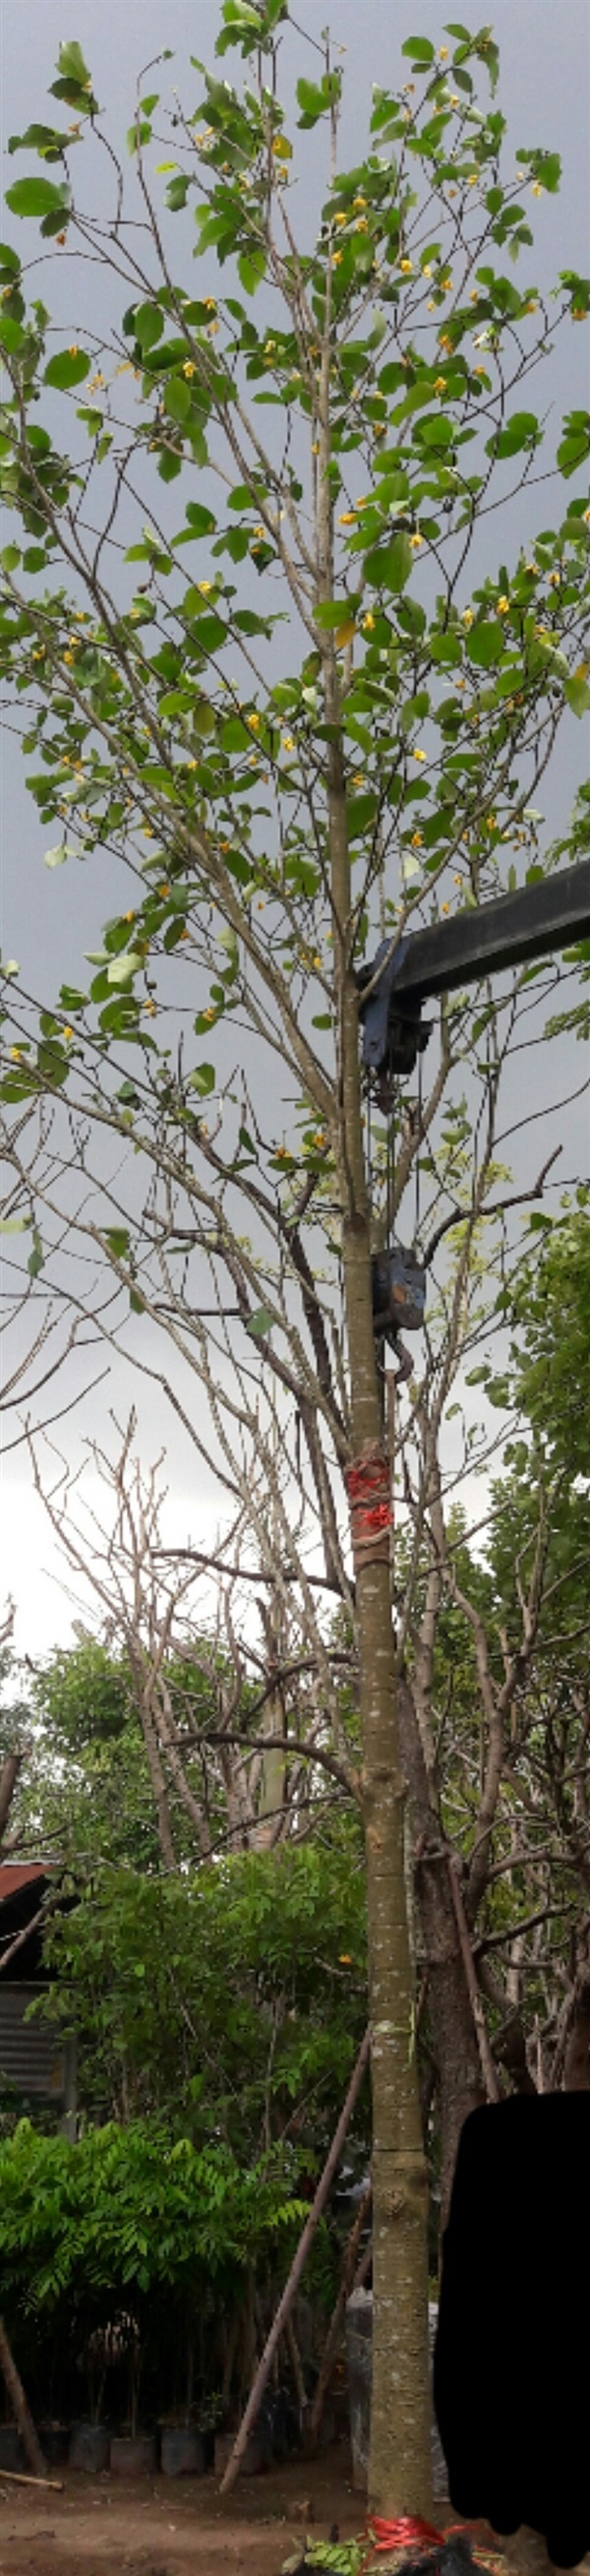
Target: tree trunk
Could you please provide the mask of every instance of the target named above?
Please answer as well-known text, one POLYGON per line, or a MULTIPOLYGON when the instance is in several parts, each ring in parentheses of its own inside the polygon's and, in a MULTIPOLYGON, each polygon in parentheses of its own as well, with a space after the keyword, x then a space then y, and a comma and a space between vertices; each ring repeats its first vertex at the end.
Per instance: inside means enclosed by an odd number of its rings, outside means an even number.
POLYGON ((14 2361, 4 2323, 0 2316, 0 2366, 6 2389, 30 2468, 35 2476, 41 2479, 46 2477, 47 2465, 38 2438, 19 2375, 14 2361))
POLYGON ((466 2116, 486 2100, 472 2011, 467 1986, 442 1834, 430 1799, 428 1777, 409 1683, 405 1674, 398 1675, 397 1701, 401 1759, 409 1790, 411 1816, 416 1848, 423 1836, 428 1846, 416 1867, 416 1887, 421 1939, 422 1963, 428 1975, 429 2021, 438 2079, 441 2146, 441 2233, 447 2223, 459 2136, 466 2116))
MULTIPOLYGON (((371 2024, 373 2240, 373 2343, 369 2507, 387 2517, 414 2513, 432 2519, 428 2317, 428 2168, 423 2146, 413 2018, 414 1986, 409 1942, 404 1865, 404 1816, 408 1788, 400 1766, 396 1716, 396 1682, 387 1534, 356 1543, 353 1523, 363 1759, 361 1775, 367 1881, 369 2015, 371 2024)), ((335 729, 329 749, 328 790, 338 1025, 339 1126, 335 1133, 342 1212, 342 1256, 349 1364, 352 1464, 362 1473, 371 1459, 387 1464, 372 1317, 370 1219, 362 1134, 357 992, 350 949, 351 889, 337 668, 333 650, 325 664, 326 716, 335 729)))

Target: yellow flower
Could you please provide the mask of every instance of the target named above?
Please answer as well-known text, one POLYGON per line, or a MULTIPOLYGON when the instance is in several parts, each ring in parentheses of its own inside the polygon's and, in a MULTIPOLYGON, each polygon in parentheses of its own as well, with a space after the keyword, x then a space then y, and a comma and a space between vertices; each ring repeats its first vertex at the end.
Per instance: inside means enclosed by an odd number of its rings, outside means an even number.
POLYGON ((434 391, 438 393, 442 393, 446 392, 446 379, 442 376, 439 375, 435 380, 434 385, 434 391))
POLYGON ((493 830, 496 826, 496 818, 494 814, 490 814, 486 819, 486 828, 489 830, 493 830))
POLYGON ((78 344, 71 344, 68 349, 68 354, 74 358, 79 354, 78 344))
POLYGON ((289 735, 287 735, 282 738, 282 748, 287 751, 292 751, 295 747, 293 738, 289 735))
POLYGON ((470 300, 475 301, 479 301, 479 290, 475 288, 470 291, 470 300))
POLYGON ((211 1023, 215 1017, 215 1011, 214 1006, 210 1006, 203 1012, 203 1017, 207 1023, 211 1023))
POLYGON ((532 183, 532 192, 537 198, 544 192, 541 183, 537 180, 532 183))
POLYGON ((588 318, 587 309, 585 308, 577 308, 571 307, 571 318, 577 321, 588 318))
POLYGON ((462 621, 465 626, 469 626, 473 623, 474 613, 473 609, 468 607, 462 615, 462 621))
POLYGON ((433 298, 428 300, 427 307, 428 311, 433 311, 435 308, 435 301, 433 298))
POLYGON ((332 267, 340 264, 342 256, 341 251, 335 251, 332 255, 332 267))
POLYGON ((74 1036, 74 1031, 72 1027, 68 1025, 63 1027, 62 1035, 65 1041, 71 1041, 74 1036))
POLYGON ((170 892, 170 885, 167 883, 162 883, 157 889, 158 894, 163 898, 167 896, 170 892))
POLYGON ((368 232, 368 222, 366 217, 359 217, 356 222, 355 229, 358 232, 368 232))
MULTIPOLYGON (((368 611, 362 622, 363 631, 368 632, 372 632, 375 622, 373 613, 368 611)), ((590 513, 588 515, 590 518, 590 513)))
POLYGON ((195 367, 194 362, 188 360, 183 365, 182 373, 185 377, 190 378, 195 374, 195 367))
POLYGON ((345 212, 340 211, 335 213, 334 218, 334 223, 339 226, 346 225, 348 218, 345 212))
POLYGON ((247 725, 253 730, 257 730, 260 723, 260 717, 258 712, 252 712, 247 717, 247 725))
POLYGON ((585 523, 590 527, 590 507, 584 511, 582 515, 585 523))
POLYGON ((510 603, 508 597, 502 595, 497 602, 496 615, 505 615, 509 610, 510 603))
POLYGON ((439 50, 438 59, 442 61, 448 59, 449 49, 443 45, 439 50))
POLYGON ((486 372, 484 367, 480 363, 475 367, 474 372, 477 377, 483 378, 486 372))
POLYGON ((534 312, 537 308, 537 298, 530 298, 527 302, 524 308, 526 312, 534 312))
POLYGON ((408 274, 412 273, 413 267, 413 263, 411 257, 405 257, 400 260, 399 264, 402 274, 408 274))
POLYGON ((123 916, 126 922, 130 924, 135 920, 135 913, 133 909, 131 909, 123 916))
POLYGON ((387 427, 387 421, 378 421, 373 423, 374 436, 379 436, 384 433, 387 427))
POLYGON ((210 580, 205 580, 198 583, 197 587, 200 593, 205 596, 208 596, 212 588, 212 584, 210 580))
POLYGON ((432 276, 432 267, 430 263, 424 265, 422 272, 423 276, 428 279, 432 276))
POLYGON ((72 650, 66 650, 64 653, 63 658, 66 664, 72 665, 74 657, 72 650))
POLYGON ((353 211, 363 210, 366 206, 366 200, 363 194, 358 193, 353 200, 353 211))
POLYGON ((320 441, 316 441, 312 443, 312 447, 311 451, 313 455, 318 455, 320 452, 320 441))
POLYGON ((356 512, 353 510, 340 514, 338 524, 343 525, 354 525, 356 520, 356 512))
POLYGON ((441 906, 441 910, 442 914, 448 914, 450 910, 450 906, 448 902, 443 902, 441 906))
POLYGON ((479 176, 477 169, 468 175, 467 185, 471 188, 476 184, 479 176))
POLYGON ((417 847, 422 845, 423 837, 419 831, 416 831, 411 838, 411 847, 417 847))
POLYGON ((18 1062, 22 1060, 22 1051, 20 1047, 16 1046, 12 1046, 10 1049, 10 1054, 11 1060, 18 1062))
POLYGON ((352 783, 356 788, 360 788, 365 784, 364 773, 355 773, 353 776, 352 783))
POLYGON ((426 759, 426 754, 424 750, 419 748, 415 748, 412 753, 414 760, 418 762, 424 762, 426 759))
POLYGON ((217 305, 216 298, 211 296, 203 299, 205 309, 210 311, 215 314, 217 310, 217 305))
POLYGON ((326 1138, 323 1131, 317 1131, 313 1137, 313 1144, 318 1148, 323 1148, 326 1142, 326 1138))
POLYGON ((452 276, 449 275, 441 280, 441 285, 442 291, 447 292, 451 290, 453 283, 452 276))
POLYGON ((451 351, 452 349, 452 342, 448 333, 444 332, 439 332, 438 337, 439 345, 451 351))
POLYGON ((156 1004, 149 997, 143 1001, 142 1007, 144 1012, 153 1017, 156 1013, 156 1004))
POLYGON ((423 542, 422 535, 416 530, 410 537, 410 547, 415 550, 421 546, 423 542))

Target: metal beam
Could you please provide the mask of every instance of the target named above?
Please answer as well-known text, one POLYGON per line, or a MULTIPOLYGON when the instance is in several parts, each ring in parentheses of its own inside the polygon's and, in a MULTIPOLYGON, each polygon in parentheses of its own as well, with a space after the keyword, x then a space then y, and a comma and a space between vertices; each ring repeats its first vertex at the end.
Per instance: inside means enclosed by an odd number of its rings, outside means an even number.
POLYGON ((406 950, 395 977, 395 999, 417 1002, 525 963, 590 937, 590 859, 476 908, 463 911, 422 931, 408 934, 406 950))

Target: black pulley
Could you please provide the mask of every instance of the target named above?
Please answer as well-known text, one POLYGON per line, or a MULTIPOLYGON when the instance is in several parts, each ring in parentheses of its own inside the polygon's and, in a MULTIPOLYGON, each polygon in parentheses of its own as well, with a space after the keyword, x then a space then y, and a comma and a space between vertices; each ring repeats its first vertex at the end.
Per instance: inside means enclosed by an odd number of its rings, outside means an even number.
POLYGON ((416 1254, 394 1241, 383 1251, 372 1256, 372 1288, 373 1322, 375 1335, 394 1342, 401 1330, 418 1331, 424 1324, 426 1295, 426 1271, 416 1254))

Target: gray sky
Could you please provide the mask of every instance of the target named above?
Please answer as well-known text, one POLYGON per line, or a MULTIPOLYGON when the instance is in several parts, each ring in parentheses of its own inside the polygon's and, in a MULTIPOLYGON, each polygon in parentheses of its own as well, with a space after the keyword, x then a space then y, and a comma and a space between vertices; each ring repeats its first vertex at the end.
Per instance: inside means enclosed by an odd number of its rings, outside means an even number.
MULTIPOLYGON (((65 19, 62 0, 1 0, 1 68, 2 188, 37 164, 33 156, 7 156, 7 137, 53 115, 55 103, 46 98, 61 40, 76 35, 85 50, 101 105, 101 123, 119 149, 127 172, 125 133, 133 115, 136 75, 167 42, 175 57, 155 74, 164 105, 176 85, 190 107, 202 86, 188 59, 193 53, 213 68, 215 38, 222 14, 216 0, 144 0, 81 0, 65 19)), ((490 19, 500 46, 501 67, 497 103, 508 118, 507 167, 517 146, 542 145, 560 151, 564 163, 560 196, 534 202, 535 250, 523 255, 528 273, 545 286, 566 266, 589 267, 589 204, 590 16, 586 0, 497 0, 490 19)), ((99 944, 103 921, 117 901, 118 866, 103 857, 100 882, 95 863, 49 872, 42 863, 49 837, 24 786, 25 767, 15 735, 4 736, 2 771, 2 951, 18 958, 26 981, 51 999, 64 975, 78 981, 83 951, 99 944)), ((427 32, 436 43, 444 41, 446 11, 433 0, 332 0, 294 2, 299 25, 318 37, 328 18, 334 41, 347 47, 339 163, 354 163, 366 148, 372 81, 398 82, 401 46, 409 32, 427 32)), ((68 1634, 72 1611, 41 1570, 52 1563, 50 1535, 32 1493, 25 1459, 10 1457, 5 1465, 5 1590, 10 1588, 22 1605, 17 1642, 33 1652, 68 1634)), ((181 1540, 211 1524, 213 1489, 178 1448, 163 1406, 151 1397, 144 1444, 150 1455, 161 1438, 167 1442, 172 1501, 167 1526, 181 1540)), ((124 302, 112 283, 92 281, 92 309, 81 313, 78 264, 40 243, 50 256, 30 291, 43 294, 56 323, 76 329, 87 317, 95 328, 119 319, 124 302)), ((587 728, 568 716, 541 796, 548 840, 565 827, 577 781, 587 773, 587 728)), ((552 401, 556 423, 567 408, 590 402, 590 327, 561 334, 558 359, 538 383, 543 409, 552 401)), ((291 209, 296 230, 307 233, 326 188, 322 127, 297 142, 305 147, 304 177, 291 209)), ((546 1109, 584 1075, 583 1051, 562 1044, 541 1073, 534 1055, 535 1106, 543 1106, 538 1083, 546 1080, 546 1109)), ((109 1387, 72 1417, 72 1455, 80 1433, 100 1429, 108 1402, 125 1411, 130 1399, 122 1369, 109 1387)), ((566 1176, 588 1168, 588 1109, 583 1100, 568 1118, 566 1176)), ((279 86, 289 107, 296 77, 314 66, 291 29, 285 33, 279 86)), ((186 477, 169 491, 156 486, 161 518, 171 529, 180 523, 186 477)), ((506 532, 506 546, 544 524, 540 495, 528 495, 525 522, 506 532)), ((7 214, 1 229, 31 257, 33 228, 7 214)), ((526 1057, 514 1078, 513 1115, 521 1117, 527 1102, 526 1057)), ((181 225, 189 218, 168 219, 176 268, 181 256, 181 225)), ((475 30, 486 15, 463 0, 462 20, 475 30)), ((231 54, 221 69, 240 86, 241 57, 231 54)), ((288 629, 278 630, 278 650, 289 668, 288 629)), ((490 561, 497 564, 500 548, 495 523, 490 561)))

